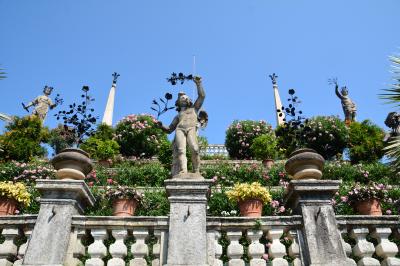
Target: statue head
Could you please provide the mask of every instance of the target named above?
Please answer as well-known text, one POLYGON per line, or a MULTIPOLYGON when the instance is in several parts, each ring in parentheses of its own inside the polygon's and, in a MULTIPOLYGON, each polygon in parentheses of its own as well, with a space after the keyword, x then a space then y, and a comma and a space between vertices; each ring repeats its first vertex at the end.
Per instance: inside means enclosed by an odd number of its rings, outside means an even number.
POLYGON ((343 96, 347 96, 348 94, 348 90, 346 86, 345 86, 341 88, 341 93, 343 96))
POLYGON ((175 103, 175 106, 178 108, 175 110, 180 111, 182 107, 191 107, 193 104, 191 100, 186 93, 182 92, 179 92, 178 94, 178 98, 175 103))
POLYGON ((49 95, 52 93, 53 87, 45 86, 43 90, 43 93, 48 96, 49 95))

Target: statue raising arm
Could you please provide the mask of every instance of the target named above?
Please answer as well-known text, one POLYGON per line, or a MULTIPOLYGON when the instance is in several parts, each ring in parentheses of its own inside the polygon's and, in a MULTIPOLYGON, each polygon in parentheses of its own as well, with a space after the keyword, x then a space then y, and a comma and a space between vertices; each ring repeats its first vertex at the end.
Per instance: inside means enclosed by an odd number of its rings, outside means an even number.
POLYGON ((158 122, 157 126, 159 127, 165 132, 169 134, 170 134, 175 130, 177 126, 179 121, 179 117, 177 116, 175 116, 175 117, 169 126, 167 126, 163 125, 161 121, 158 122))
POLYGON ((194 105, 195 110, 198 111, 199 111, 204 101, 205 97, 205 92, 202 85, 201 81, 201 77, 196 76, 192 78, 195 83, 197 88, 198 97, 195 102, 194 105))
POLYGON ((343 95, 339 92, 339 87, 337 83, 335 85, 335 92, 338 98, 343 99, 343 95))

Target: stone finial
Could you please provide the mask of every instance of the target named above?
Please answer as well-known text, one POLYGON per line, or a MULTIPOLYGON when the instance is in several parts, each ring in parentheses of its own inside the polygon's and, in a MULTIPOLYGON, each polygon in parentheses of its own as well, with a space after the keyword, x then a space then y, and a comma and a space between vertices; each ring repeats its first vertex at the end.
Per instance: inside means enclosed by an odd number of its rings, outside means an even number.
POLYGON ((119 74, 116 72, 115 72, 112 74, 113 78, 113 84, 116 84, 117 82, 117 80, 120 75, 121 74, 119 74))
POLYGON ((274 85, 278 82, 275 80, 279 77, 274 73, 273 74, 268 76, 271 78, 273 85, 274 85))
POLYGON ((323 166, 325 161, 323 157, 314 150, 312 149, 305 148, 303 149, 299 149, 293 152, 290 156, 285 165, 285 169, 286 171, 292 179, 321 179, 322 175, 323 166))

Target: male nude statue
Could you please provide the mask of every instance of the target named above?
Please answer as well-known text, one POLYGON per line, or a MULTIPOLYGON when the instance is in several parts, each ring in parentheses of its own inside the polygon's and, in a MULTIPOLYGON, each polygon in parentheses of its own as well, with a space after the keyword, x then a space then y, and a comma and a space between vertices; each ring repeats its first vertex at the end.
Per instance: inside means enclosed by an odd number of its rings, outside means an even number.
POLYGON ((33 110, 32 114, 38 116, 42 122, 45 119, 49 108, 52 109, 56 106, 49 97, 53 89, 52 87, 45 86, 43 90, 44 95, 39 96, 32 101, 30 102, 26 105, 22 104, 25 110, 29 112, 29 107, 34 106, 35 109, 33 110))
POLYGON ((199 112, 205 98, 205 93, 201 83, 201 77, 193 77, 193 81, 195 82, 197 89, 198 97, 193 105, 191 99, 183 92, 179 92, 177 100, 175 104, 178 113, 169 126, 164 126, 160 121, 158 125, 166 132, 170 134, 175 130, 175 136, 173 144, 173 156, 174 158, 173 163, 172 176, 179 174, 185 174, 188 172, 187 167, 186 148, 188 145, 192 155, 192 164, 194 173, 199 174, 200 162, 200 153, 197 138, 197 131, 199 124, 199 112))
POLYGON ((356 120, 356 106, 354 102, 349 98, 348 94, 348 90, 346 87, 342 87, 340 93, 339 91, 339 87, 337 83, 335 85, 335 92, 337 96, 341 99, 341 102, 345 117, 345 122, 347 123, 351 123, 351 122, 356 120))

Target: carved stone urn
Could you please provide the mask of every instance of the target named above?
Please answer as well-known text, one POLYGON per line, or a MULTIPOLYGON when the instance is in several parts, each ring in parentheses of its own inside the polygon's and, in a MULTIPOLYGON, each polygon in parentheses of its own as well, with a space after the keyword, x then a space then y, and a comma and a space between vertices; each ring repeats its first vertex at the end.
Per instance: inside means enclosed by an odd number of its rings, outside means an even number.
POLYGON ((88 174, 93 170, 93 164, 87 152, 77 148, 68 148, 63 150, 54 157, 51 161, 51 163, 56 170, 57 170, 56 175, 59 179, 68 179, 83 180, 86 176, 88 174))
POLYGON ((288 174, 290 178, 298 180, 299 179, 321 179, 322 175, 323 166, 325 161, 323 157, 314 150, 307 148, 303 148, 295 151, 291 154, 285 165, 285 169, 288 174))

